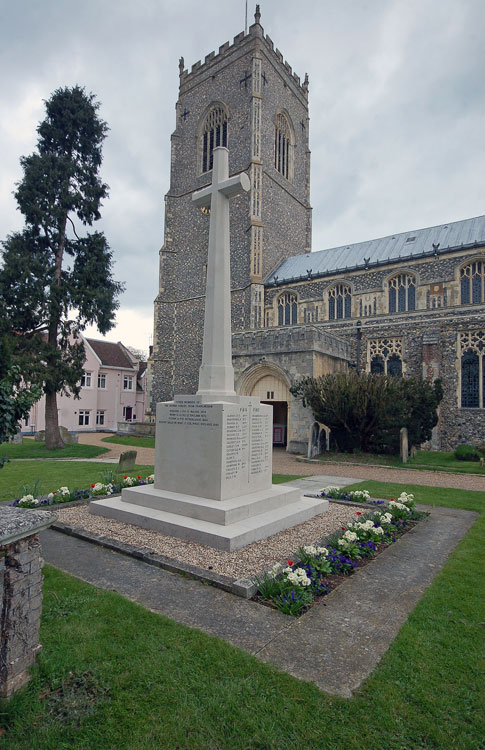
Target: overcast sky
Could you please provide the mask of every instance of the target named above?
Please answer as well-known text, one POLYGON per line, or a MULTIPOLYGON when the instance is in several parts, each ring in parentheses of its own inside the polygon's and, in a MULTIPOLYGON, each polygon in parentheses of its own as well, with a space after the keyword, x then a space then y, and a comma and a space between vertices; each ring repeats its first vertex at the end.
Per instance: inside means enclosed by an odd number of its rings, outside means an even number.
MULTIPOLYGON (((485 0, 319 0, 296 3, 292 0, 261 0, 261 24, 301 79, 307 71, 310 78, 310 143, 312 154, 313 251, 484 214, 485 104, 485 0)), ((24 225, 11 191, 22 176, 18 158, 35 150, 37 125, 44 117, 43 101, 58 87, 79 84, 95 94, 101 104, 100 115, 110 125, 100 177, 111 186, 97 228, 104 231, 114 253, 116 278, 127 283, 117 316, 118 324, 106 337, 147 351, 152 335, 153 302, 158 286, 158 251, 163 241, 163 197, 169 186, 169 145, 175 122, 174 107, 178 92, 178 59, 184 55, 186 68, 244 29, 245 0, 37 0, 0 0, 0 240, 24 225)), ((255 4, 249 1, 248 22, 252 24, 255 4)))

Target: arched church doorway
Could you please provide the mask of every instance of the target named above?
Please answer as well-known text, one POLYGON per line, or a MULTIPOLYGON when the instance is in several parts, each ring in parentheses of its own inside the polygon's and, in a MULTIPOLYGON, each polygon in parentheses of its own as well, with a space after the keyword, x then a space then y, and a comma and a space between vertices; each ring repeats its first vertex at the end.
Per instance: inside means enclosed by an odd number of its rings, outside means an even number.
POLYGON ((289 386, 286 375, 276 366, 269 364, 258 364, 246 372, 240 380, 238 391, 243 395, 257 396, 262 402, 273 406, 273 446, 286 446, 288 442, 289 409, 290 399, 289 386))

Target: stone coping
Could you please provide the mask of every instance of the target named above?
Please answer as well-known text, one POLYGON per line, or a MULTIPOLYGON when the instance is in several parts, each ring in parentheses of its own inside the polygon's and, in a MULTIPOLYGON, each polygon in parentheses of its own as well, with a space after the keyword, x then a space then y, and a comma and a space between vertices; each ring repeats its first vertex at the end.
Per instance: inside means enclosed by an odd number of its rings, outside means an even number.
POLYGON ((53 524, 56 520, 58 516, 54 512, 34 509, 16 508, 9 506, 3 506, 0 510, 0 545, 4 546, 15 542, 28 536, 36 534, 44 530, 53 524))

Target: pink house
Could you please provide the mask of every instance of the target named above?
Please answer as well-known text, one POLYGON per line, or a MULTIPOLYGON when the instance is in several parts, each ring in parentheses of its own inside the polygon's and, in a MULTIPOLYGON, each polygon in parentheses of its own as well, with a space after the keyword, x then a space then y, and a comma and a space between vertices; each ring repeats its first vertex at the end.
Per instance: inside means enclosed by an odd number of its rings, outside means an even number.
MULTIPOLYGON (((145 412, 145 399, 146 363, 138 360, 121 342, 115 343, 86 338, 82 337, 85 345, 86 355, 84 372, 81 382, 80 400, 70 396, 58 394, 57 400, 58 406, 59 424, 74 432, 85 431, 116 431, 119 422, 143 421, 145 412)), ((22 425, 22 433, 27 434, 45 429, 45 398, 43 397, 32 409, 28 419, 22 425)))

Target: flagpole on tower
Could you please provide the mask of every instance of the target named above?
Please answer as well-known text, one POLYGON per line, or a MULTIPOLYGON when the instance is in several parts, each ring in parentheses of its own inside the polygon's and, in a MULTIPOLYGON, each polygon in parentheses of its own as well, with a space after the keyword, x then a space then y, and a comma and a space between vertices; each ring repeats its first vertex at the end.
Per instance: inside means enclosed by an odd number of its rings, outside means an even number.
POLYGON ((245 34, 247 34, 247 15, 248 5, 247 0, 245 2, 245 34))

